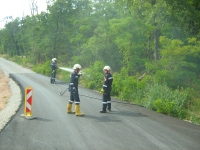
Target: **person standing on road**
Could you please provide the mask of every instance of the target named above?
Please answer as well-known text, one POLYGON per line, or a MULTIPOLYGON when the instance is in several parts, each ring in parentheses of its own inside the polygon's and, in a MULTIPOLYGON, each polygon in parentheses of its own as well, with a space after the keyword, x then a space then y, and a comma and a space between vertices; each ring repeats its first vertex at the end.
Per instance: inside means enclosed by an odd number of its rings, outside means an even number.
POLYGON ((103 69, 103 70, 105 74, 104 78, 104 82, 103 87, 101 91, 103 94, 102 109, 100 112, 101 113, 106 113, 106 107, 108 111, 111 111, 111 98, 110 94, 112 89, 112 85, 113 79, 111 72, 110 74, 111 69, 110 66, 105 66, 103 69))
POLYGON ((51 79, 50 80, 51 84, 55 84, 56 73, 57 67, 56 62, 57 64, 57 59, 55 58, 53 58, 51 64, 50 63, 51 71, 51 79))
POLYGON ((75 64, 73 68, 74 72, 71 74, 70 78, 69 89, 70 95, 70 99, 67 105, 67 113, 75 113, 77 117, 78 116, 83 116, 84 114, 80 112, 80 101, 78 89, 78 80, 81 74, 80 72, 81 68, 81 65, 79 64, 75 64), (76 112, 72 111, 72 105, 74 101, 75 103, 75 111, 76 112))

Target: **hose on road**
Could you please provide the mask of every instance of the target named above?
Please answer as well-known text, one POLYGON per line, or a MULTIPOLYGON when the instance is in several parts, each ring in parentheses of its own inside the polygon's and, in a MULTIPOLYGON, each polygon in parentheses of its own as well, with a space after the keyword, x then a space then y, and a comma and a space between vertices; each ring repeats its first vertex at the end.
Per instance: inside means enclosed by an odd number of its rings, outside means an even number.
MULTIPOLYGON (((55 82, 54 84, 56 88, 60 91, 59 94, 61 96, 70 88, 67 87, 63 92, 56 84, 60 83, 59 82, 55 82)), ((89 98, 93 99, 102 100, 102 98, 94 97, 89 95, 81 94, 79 92, 79 96, 89 97, 89 98)), ((118 103, 129 104, 131 103, 125 102, 116 101, 112 100, 112 102, 118 103)))

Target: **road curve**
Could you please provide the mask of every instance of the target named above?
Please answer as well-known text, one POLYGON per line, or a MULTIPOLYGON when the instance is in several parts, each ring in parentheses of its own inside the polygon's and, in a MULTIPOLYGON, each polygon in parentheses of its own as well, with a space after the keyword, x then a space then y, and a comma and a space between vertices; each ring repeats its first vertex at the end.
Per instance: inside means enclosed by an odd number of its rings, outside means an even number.
POLYGON ((81 111, 85 113, 85 117, 76 117, 75 115, 66 113, 66 105, 69 99, 69 92, 65 92, 61 97, 59 93, 67 88, 68 84, 61 81, 54 85, 50 83, 49 77, 35 73, 14 63, 1 58, 0 59, 0 69, 1 69, 9 73, 12 78, 18 82, 23 92, 27 86, 31 86, 33 89, 33 116, 37 119, 27 119, 19 116, 24 112, 23 97, 22 100, 22 104, 15 115, 0 133, 0 150, 82 150, 200 150, 200 126, 157 113, 136 105, 129 104, 112 98, 112 112, 103 114, 99 113, 101 106, 101 100, 92 98, 89 97, 101 98, 101 94, 91 90, 79 86, 79 93, 83 95, 90 95, 90 97, 81 96, 81 111))

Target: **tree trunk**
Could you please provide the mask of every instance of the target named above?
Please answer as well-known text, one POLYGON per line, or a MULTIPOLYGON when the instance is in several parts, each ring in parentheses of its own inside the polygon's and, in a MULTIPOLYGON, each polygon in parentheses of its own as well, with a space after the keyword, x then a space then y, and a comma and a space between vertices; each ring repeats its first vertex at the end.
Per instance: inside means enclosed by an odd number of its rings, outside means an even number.
POLYGON ((148 56, 149 61, 151 61, 151 56, 150 49, 150 45, 151 37, 149 37, 148 40, 148 46, 147 50, 148 56))
POLYGON ((156 29, 155 34, 154 32, 155 44, 155 60, 158 60, 159 58, 158 54, 159 40, 159 29, 156 29))

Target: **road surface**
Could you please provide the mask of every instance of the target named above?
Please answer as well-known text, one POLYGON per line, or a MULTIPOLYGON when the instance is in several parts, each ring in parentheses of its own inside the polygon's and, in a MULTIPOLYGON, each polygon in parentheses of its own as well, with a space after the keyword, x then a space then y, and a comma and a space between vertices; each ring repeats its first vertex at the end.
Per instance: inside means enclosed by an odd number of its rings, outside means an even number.
MULTIPOLYGON (((86 115, 83 117, 78 117, 73 114, 66 114, 66 108, 69 98, 69 93, 67 92, 60 96, 60 91, 64 91, 68 86, 68 84, 61 81, 54 85, 50 83, 49 77, 39 74, 33 72, 16 64, 0 58, 0 68, 8 73, 21 85, 22 93, 28 85, 33 88, 33 116, 37 119, 27 119, 19 116, 24 113, 24 101, 22 98, 22 103, 20 108, 4 129, 0 132, 0 150, 200 150, 200 126, 161 114, 152 111, 139 106, 126 103, 113 98, 112 99, 112 112, 103 114, 99 113, 102 104, 100 99, 93 99, 88 97, 80 96, 81 102, 81 111, 86 115)), ((79 86, 79 94, 89 95, 92 97, 101 98, 101 94, 91 90, 79 86)))

